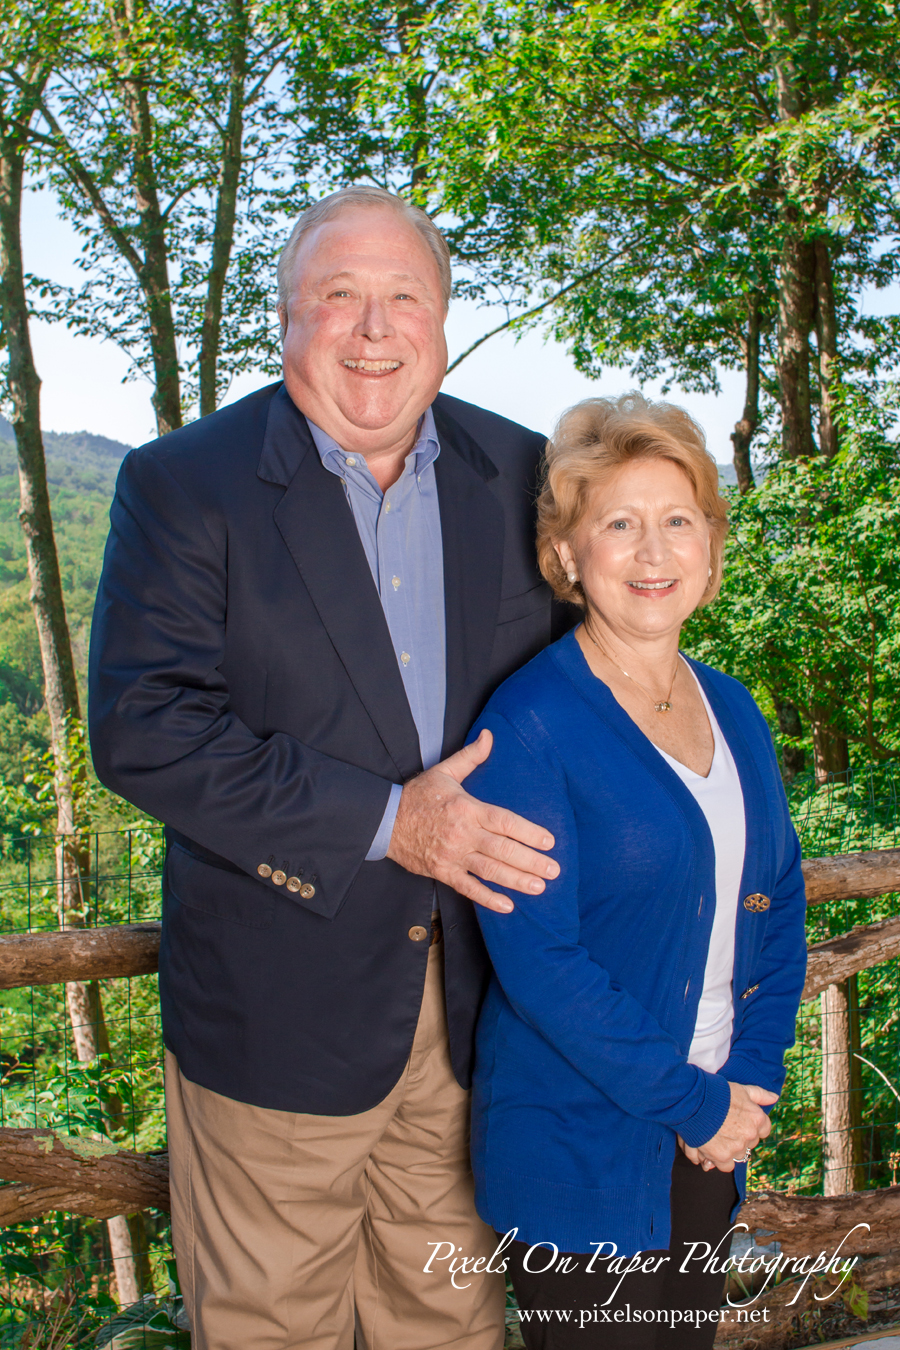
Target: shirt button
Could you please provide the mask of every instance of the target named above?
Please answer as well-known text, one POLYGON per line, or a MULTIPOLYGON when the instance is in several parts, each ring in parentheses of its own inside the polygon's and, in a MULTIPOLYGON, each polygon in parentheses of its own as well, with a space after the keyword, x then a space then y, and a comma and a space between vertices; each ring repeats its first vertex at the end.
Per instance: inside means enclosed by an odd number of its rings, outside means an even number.
POLYGON ((391 504, 388 500, 385 504, 385 511, 389 513, 391 509, 391 504))
POLYGON ((409 939, 414 942, 420 942, 425 940, 428 935, 426 929, 420 926, 414 926, 409 929, 408 934, 409 939))
POLYGON ((346 458, 346 464, 350 467, 356 467, 356 459, 352 456, 346 458))
POLYGON ((392 577, 392 585, 395 590, 399 588, 401 584, 401 579, 397 576, 392 577))
POLYGON ((409 664, 411 658, 409 653, 405 652, 401 652, 401 661, 405 666, 409 664))

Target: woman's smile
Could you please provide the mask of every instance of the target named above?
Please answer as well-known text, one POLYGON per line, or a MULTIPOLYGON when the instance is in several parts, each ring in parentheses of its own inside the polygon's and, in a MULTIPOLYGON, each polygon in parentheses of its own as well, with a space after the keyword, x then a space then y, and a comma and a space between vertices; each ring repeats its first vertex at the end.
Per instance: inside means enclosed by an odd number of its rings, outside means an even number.
POLYGON ((625 583, 629 589, 648 598, 652 598, 671 595, 679 584, 677 579, 668 578, 664 579, 630 580, 625 583))

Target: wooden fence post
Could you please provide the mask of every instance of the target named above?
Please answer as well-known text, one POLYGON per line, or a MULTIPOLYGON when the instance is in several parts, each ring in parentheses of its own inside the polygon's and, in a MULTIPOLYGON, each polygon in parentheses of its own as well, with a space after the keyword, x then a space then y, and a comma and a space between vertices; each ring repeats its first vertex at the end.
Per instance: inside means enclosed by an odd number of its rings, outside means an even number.
POLYGON ((822 1059, 823 1193, 828 1197, 864 1189, 865 1181, 863 1162, 861 1066, 854 1053, 860 1049, 858 982, 855 974, 844 981, 828 986, 821 995, 822 1059))

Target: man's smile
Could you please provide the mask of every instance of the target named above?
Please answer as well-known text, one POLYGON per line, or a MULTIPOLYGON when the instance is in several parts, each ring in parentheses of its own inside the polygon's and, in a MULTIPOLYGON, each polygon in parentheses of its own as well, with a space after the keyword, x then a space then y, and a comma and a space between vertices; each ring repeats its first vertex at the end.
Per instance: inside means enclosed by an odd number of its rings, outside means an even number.
POLYGON ((341 363, 345 368, 370 374, 380 374, 389 373, 399 368, 403 364, 400 360, 388 359, 379 360, 360 358, 361 359, 344 358, 341 363))

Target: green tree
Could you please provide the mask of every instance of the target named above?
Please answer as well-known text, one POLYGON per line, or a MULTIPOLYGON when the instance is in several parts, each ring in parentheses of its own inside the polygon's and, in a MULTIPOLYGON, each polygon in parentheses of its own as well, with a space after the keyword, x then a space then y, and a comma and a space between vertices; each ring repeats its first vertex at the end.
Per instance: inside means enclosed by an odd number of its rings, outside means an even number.
MULTIPOLYGON (((440 146, 432 154, 437 193, 458 219, 458 252, 471 268, 470 292, 483 296, 499 289, 520 306, 508 323, 545 322, 586 374, 611 364, 628 366, 639 380, 661 377, 689 389, 716 389, 720 368, 744 369, 747 394, 733 436, 739 487, 753 488, 750 452, 754 437, 777 430, 783 459, 838 454, 844 414, 854 390, 874 398, 879 377, 897 359, 897 319, 874 320, 861 313, 863 289, 897 276, 897 131, 900 120, 899 30, 890 4, 796 3, 779 6, 740 0, 722 10, 694 0, 688 5, 550 4, 548 0, 521 0, 513 5, 482 7, 483 31, 459 54, 440 146)), ((823 774, 847 767, 847 742, 818 710, 812 721, 817 769, 823 774)), ((783 733, 800 735, 797 708, 776 681, 770 693, 783 733)))
POLYGON ((727 668, 768 703, 773 688, 791 701, 814 731, 821 725, 859 749, 866 763, 900 755, 900 645, 895 592, 900 560, 900 468, 890 428, 897 414, 893 400, 878 410, 858 396, 844 414, 843 445, 833 461, 824 456, 784 460, 772 467, 761 486, 732 500, 732 531, 727 546, 727 583, 716 603, 692 617, 687 640, 699 656, 727 668))
POLYGON ((779 407, 785 455, 812 454, 814 412, 824 453, 835 453, 839 369, 868 373, 897 354, 894 326, 861 321, 856 302, 862 285, 896 276, 898 253, 881 245, 896 223, 899 28, 890 5, 735 3, 724 8, 692 4, 551 4, 544 0, 479 9, 484 26, 460 55, 433 173, 443 204, 461 219, 462 256, 475 268, 476 285, 517 284, 523 305, 529 292, 561 296, 544 314, 585 371, 624 361, 641 378, 665 373, 686 387, 713 385, 717 368, 743 366, 749 373, 749 423, 756 421, 754 384, 779 407))
POLYGON ((48 311, 83 333, 113 339, 130 355, 135 374, 150 379, 159 434, 180 426, 186 411, 198 407, 202 416, 215 408, 234 374, 272 359, 274 343, 266 312, 277 242, 272 236, 277 215, 305 201, 305 183, 278 186, 285 161, 290 109, 277 89, 289 45, 275 5, 268 10, 237 0, 91 0, 79 41, 67 47, 60 77, 50 81, 39 105, 43 126, 33 134, 42 148, 45 177, 86 243, 79 263, 88 274, 84 286, 48 311))

